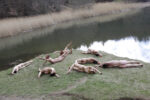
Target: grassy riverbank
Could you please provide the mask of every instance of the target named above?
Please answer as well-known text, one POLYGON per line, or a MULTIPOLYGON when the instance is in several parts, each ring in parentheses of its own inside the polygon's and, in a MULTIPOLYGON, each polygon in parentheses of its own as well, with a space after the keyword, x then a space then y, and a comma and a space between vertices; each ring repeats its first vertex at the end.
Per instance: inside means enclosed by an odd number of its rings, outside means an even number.
MULTIPOLYGON (((67 58, 62 62, 52 65, 48 63, 47 62, 46 66, 56 67, 55 68, 57 72, 61 77, 60 78, 52 77, 51 77, 47 75, 43 76, 39 79, 37 78, 38 72, 39 67, 42 67, 43 61, 36 58, 34 60, 33 64, 28 67, 21 70, 17 74, 13 76, 9 75, 11 72, 12 68, 0 72, 0 99, 5 100, 7 100, 11 98, 11 100, 31 100, 29 99, 36 100, 70 100, 107 100, 118 99, 122 97, 141 98, 150 98, 150 90, 149 92, 150 87, 149 82, 150 84, 150 68, 149 66, 150 64, 142 62, 145 66, 143 68, 139 68, 117 69, 101 69, 100 67, 100 71, 104 74, 102 75, 95 74, 93 75, 88 75, 90 74, 76 72, 74 71, 68 75, 66 75, 66 72, 68 68, 77 58, 90 57, 92 56, 90 55, 86 55, 82 54, 78 51, 74 50, 72 55, 67 56, 67 58)), ((102 58, 95 58, 97 59, 101 62, 118 59, 128 59, 126 58, 122 58, 102 52, 103 56, 102 58)), ((49 54, 53 57, 55 57, 59 54, 49 54)), ((45 55, 40 55, 43 56, 45 55)))
POLYGON ((11 36, 21 33, 25 33, 25 31, 31 31, 31 30, 43 27, 54 25, 58 25, 59 23, 66 22, 73 20, 76 20, 83 19, 95 16, 111 16, 109 15, 115 14, 115 15, 123 12, 127 12, 134 9, 137 9, 149 6, 150 4, 150 3, 133 3, 129 4, 121 3, 99 3, 97 4, 93 4, 87 7, 84 7, 77 10, 71 9, 71 8, 60 12, 58 13, 54 13, 43 15, 35 16, 31 17, 17 18, 8 19, 0 20, 0 37, 4 37, 11 36))

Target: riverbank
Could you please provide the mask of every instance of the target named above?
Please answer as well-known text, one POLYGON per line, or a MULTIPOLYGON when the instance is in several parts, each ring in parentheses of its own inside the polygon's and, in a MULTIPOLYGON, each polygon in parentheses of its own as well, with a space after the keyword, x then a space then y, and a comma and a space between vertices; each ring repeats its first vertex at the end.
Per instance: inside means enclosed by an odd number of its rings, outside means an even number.
MULTIPOLYGON (((55 68, 57 72, 60 76, 60 78, 52 77, 48 75, 44 75, 39 79, 37 78, 38 72, 39 67, 42 68, 43 61, 38 59, 39 58, 34 58, 34 60, 33 64, 28 67, 21 70, 15 75, 14 76, 10 75, 12 68, 0 72, 0 77, 1 75, 0 82, 0 99, 5 100, 7 100, 11 98, 11 100, 17 100, 15 99, 22 100, 50 100, 73 100, 71 99, 80 100, 114 100, 122 100, 118 98, 126 97, 135 98, 145 98, 140 100, 142 100, 150 98, 150 90, 149 92, 150 87, 149 82, 150 84, 150 68, 148 63, 146 63, 142 62, 144 66, 143 68, 138 68, 116 69, 103 69, 99 68, 99 69, 103 74, 104 75, 100 75, 96 74, 92 75, 84 73, 81 73, 74 71, 68 75, 66 75, 67 70, 69 66, 71 66, 75 59, 87 57, 91 57, 91 55, 85 55, 80 53, 80 51, 73 50, 73 54, 70 55, 66 57, 66 59, 62 62, 51 65, 50 63, 46 63, 46 66, 56 67, 55 68)), ((126 58, 122 58, 111 55, 104 52, 99 52, 103 54, 103 57, 101 58, 94 57, 101 62, 104 62, 110 60, 128 59, 126 58)), ((57 54, 50 53, 51 57, 55 57, 59 55, 57 54)), ((41 56, 41 57, 46 55, 44 54, 39 56, 41 56)))
POLYGON ((135 9, 140 9, 145 7, 150 6, 150 3, 131 3, 127 4, 123 3, 97 3, 99 4, 95 4, 89 5, 85 7, 78 9, 79 10, 69 9, 65 10, 58 13, 54 13, 43 15, 35 16, 31 17, 17 18, 8 19, 0 20, 0 37, 7 37, 12 36, 17 34, 28 33, 28 31, 32 31, 36 29, 44 27, 49 26, 59 25, 60 23, 67 22, 74 20, 84 19, 86 18, 98 16, 109 16, 113 14, 118 14, 124 12, 128 12, 135 9))

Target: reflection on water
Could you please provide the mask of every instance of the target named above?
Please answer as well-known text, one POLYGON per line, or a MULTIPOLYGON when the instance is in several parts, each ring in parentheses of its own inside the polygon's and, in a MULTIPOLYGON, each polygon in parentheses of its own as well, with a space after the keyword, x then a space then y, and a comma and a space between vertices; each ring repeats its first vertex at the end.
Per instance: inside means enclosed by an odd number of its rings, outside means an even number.
POLYGON ((86 51, 89 47, 91 49, 104 51, 108 53, 113 54, 117 56, 124 57, 128 57, 128 58, 141 60, 146 62, 150 62, 150 39, 146 41, 139 41, 137 38, 133 37, 127 37, 122 39, 116 40, 107 40, 106 42, 98 41, 93 42, 88 48, 86 45, 81 45, 80 49, 79 47, 78 49, 86 51))

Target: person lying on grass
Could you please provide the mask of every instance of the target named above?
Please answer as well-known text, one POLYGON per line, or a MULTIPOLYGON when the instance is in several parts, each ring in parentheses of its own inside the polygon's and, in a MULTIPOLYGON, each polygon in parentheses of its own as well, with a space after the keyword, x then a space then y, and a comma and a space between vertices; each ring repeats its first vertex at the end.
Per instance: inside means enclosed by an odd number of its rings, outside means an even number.
POLYGON ((86 50, 88 51, 83 51, 82 54, 92 54, 99 57, 102 57, 102 54, 101 54, 97 51, 90 49, 86 50))
POLYGON ((45 67, 42 69, 39 68, 39 72, 38 77, 39 78, 44 74, 50 74, 48 75, 53 76, 60 77, 58 76, 60 75, 56 74, 56 70, 52 67, 45 67))
POLYGON ((22 63, 19 64, 15 66, 14 67, 12 71, 12 75, 17 73, 19 70, 28 66, 33 62, 33 60, 29 60, 29 61, 22 63))
POLYGON ((139 63, 141 62, 134 61, 120 60, 111 60, 113 61, 108 61, 101 64, 100 67, 105 68, 132 68, 139 67, 143 67, 143 64, 139 63))
POLYGON ((68 74, 73 70, 79 71, 80 72, 84 72, 89 74, 93 74, 97 73, 102 74, 99 70, 95 68, 96 67, 81 65, 84 64, 92 64, 90 63, 95 64, 100 64, 100 62, 93 58, 84 58, 76 60, 74 64, 73 63, 71 67, 69 67, 67 74, 68 74))
POLYGON ((60 52, 60 56, 56 58, 52 59, 54 58, 51 58, 48 54, 45 58, 41 58, 39 59, 45 60, 44 65, 47 61, 50 62, 52 64, 63 61, 66 57, 68 54, 72 54, 72 47, 70 50, 69 47, 71 47, 72 43, 70 42, 65 48, 65 49, 61 51, 57 51, 55 52, 60 52))

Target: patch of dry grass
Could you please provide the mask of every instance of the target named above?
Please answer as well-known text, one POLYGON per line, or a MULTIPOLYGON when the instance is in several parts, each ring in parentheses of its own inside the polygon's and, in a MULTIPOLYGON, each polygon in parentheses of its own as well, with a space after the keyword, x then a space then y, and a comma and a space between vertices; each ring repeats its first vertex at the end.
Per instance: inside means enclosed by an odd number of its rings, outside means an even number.
POLYGON ((66 22, 72 20, 78 19, 82 19, 94 16, 103 15, 109 15, 114 13, 125 12, 130 10, 131 9, 138 8, 142 8, 150 5, 149 3, 134 3, 130 4, 118 3, 101 3, 97 4, 94 4, 89 7, 81 8, 77 10, 71 9, 71 8, 58 13, 55 13, 43 15, 29 17, 19 18, 13 18, 0 20, 0 37, 3 37, 12 36, 22 32, 32 30, 34 29, 43 27, 52 25, 57 24, 64 22, 66 22))

